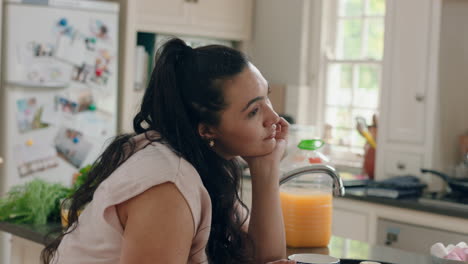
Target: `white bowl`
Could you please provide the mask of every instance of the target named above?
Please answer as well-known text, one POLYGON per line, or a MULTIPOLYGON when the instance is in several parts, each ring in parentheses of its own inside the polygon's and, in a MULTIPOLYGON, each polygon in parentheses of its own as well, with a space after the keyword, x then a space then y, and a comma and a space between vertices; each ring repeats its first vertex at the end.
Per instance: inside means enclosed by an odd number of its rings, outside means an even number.
POLYGON ((340 260, 336 258, 327 255, 315 254, 293 254, 288 257, 289 260, 296 260, 297 264, 336 264, 340 263, 340 260))

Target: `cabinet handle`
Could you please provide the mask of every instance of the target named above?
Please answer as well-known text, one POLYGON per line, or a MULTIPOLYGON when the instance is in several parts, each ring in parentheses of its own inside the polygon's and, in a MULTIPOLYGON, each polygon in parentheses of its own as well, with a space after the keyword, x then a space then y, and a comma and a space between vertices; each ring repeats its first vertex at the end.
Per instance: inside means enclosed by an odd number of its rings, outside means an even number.
POLYGON ((3 159, 4 158, 0 157, 0 165, 4 164, 3 163, 3 159))
POLYGON ((404 163, 400 162, 397 163, 397 167, 399 170, 403 170, 407 167, 406 166, 404 163))
POLYGON ((425 96, 423 94, 417 93, 415 96, 416 101, 419 102, 423 102, 425 98, 425 96))
POLYGON ((400 234, 389 231, 387 231, 385 243, 385 245, 390 246, 395 242, 398 242, 398 235, 400 234))

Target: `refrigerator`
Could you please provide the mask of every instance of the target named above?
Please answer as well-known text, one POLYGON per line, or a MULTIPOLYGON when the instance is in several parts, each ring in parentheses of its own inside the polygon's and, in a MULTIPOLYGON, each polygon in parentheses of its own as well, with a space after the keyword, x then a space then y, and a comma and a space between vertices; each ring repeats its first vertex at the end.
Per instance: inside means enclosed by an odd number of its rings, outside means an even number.
MULTIPOLYGON (((118 35, 119 5, 113 2, 62 0, 3 0, 2 57, 0 95, 0 155, 3 159, 3 163, 0 167, 0 194, 4 194, 14 185, 22 184, 36 178, 71 185, 72 175, 80 169, 94 161, 117 132, 118 74, 118 35)), ((8 263, 6 259, 1 263, 8 263)))

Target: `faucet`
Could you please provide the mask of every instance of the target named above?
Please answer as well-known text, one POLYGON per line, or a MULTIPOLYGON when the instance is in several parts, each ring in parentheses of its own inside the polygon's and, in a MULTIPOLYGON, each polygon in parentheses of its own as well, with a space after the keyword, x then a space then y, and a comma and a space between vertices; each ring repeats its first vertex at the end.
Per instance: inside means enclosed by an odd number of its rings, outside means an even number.
POLYGON ((338 172, 332 166, 320 164, 315 164, 308 166, 297 168, 285 173, 280 180, 280 185, 281 185, 301 175, 311 173, 324 173, 330 176, 333 180, 334 196, 345 196, 345 191, 342 180, 339 176, 338 172))

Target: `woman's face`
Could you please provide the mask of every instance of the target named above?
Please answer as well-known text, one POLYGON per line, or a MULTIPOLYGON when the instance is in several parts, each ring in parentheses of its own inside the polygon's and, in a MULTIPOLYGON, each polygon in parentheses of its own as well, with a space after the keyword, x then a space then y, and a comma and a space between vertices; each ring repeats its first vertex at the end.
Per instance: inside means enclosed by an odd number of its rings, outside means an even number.
POLYGON ((267 82, 257 68, 253 65, 249 63, 247 67, 239 74, 233 78, 224 82, 224 98, 227 105, 226 109, 221 112, 220 124, 216 127, 211 129, 214 131, 215 151, 227 159, 237 156, 247 157, 264 155, 272 152, 276 144, 275 133, 276 135, 276 125, 280 119, 278 115, 273 109, 270 101, 268 97, 269 91, 269 87, 267 82))

